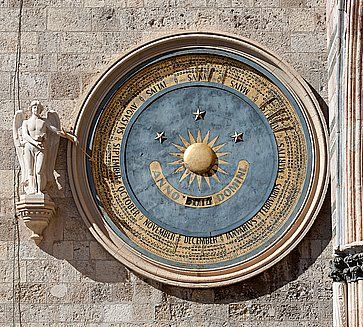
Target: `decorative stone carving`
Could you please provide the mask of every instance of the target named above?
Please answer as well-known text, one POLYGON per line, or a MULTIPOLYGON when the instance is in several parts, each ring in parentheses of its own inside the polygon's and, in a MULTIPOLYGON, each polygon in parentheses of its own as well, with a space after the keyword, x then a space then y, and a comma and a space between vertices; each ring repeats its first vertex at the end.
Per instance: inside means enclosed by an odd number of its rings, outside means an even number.
POLYGON ((17 204, 17 211, 20 217, 22 217, 27 227, 33 231, 31 237, 38 245, 42 239, 42 233, 49 223, 55 212, 55 205, 50 196, 47 194, 50 188, 55 182, 54 173, 54 169, 59 143, 60 136, 77 143, 76 137, 66 132, 60 128, 60 122, 58 114, 54 111, 48 110, 45 118, 41 116, 43 109, 42 104, 38 101, 32 101, 30 105, 31 115, 27 120, 24 112, 20 110, 15 113, 13 124, 13 132, 14 142, 21 169, 20 200, 17 204))
POLYGON ((52 217, 54 216, 56 208, 55 204, 52 200, 49 195, 40 193, 41 194, 28 195, 24 195, 20 196, 20 200, 17 204, 17 210, 19 215, 23 220, 25 224, 32 232, 30 239, 34 240, 37 245, 41 242, 43 238, 42 234, 44 230, 48 225, 52 217))
POLYGON ((330 276, 334 282, 355 282, 359 280, 363 280, 363 253, 357 253, 353 254, 348 254, 346 255, 342 254, 338 255, 333 259, 332 266, 332 270, 330 276))
POLYGON ((347 300, 347 286, 345 282, 335 282, 337 283, 333 283, 333 291, 336 296, 334 297, 333 302, 334 323, 334 327, 347 327, 347 304, 346 306, 347 300))

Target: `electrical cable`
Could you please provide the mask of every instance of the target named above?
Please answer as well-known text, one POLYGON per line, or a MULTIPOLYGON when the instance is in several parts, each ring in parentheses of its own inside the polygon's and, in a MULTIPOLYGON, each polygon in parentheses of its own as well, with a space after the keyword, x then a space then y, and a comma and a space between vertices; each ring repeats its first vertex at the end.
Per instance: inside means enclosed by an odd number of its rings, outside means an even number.
MULTIPOLYGON (((22 326, 20 298, 21 294, 20 275, 20 240, 18 218, 16 212, 16 201, 19 191, 18 187, 19 183, 19 171, 16 170, 16 164, 17 162, 16 153, 14 153, 13 160, 13 210, 14 214, 13 225, 13 251, 12 274, 12 322, 14 327, 17 325, 21 327, 22 326), (18 325, 16 319, 16 311, 18 311, 18 325)), ((14 73, 12 86, 13 100, 13 110, 14 116, 17 109, 21 111, 20 100, 20 73, 21 51, 22 14, 23 10, 23 0, 19 0, 18 24, 17 37, 17 47, 16 52, 14 73)))

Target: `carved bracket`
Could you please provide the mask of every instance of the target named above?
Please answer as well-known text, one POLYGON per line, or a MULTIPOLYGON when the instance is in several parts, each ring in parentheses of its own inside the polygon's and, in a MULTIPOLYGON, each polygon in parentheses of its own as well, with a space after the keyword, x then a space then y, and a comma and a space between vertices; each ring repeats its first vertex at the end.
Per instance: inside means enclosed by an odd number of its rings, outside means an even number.
POLYGON ((362 253, 346 254, 340 253, 336 255, 332 262, 332 269, 330 275, 334 282, 355 282, 358 280, 363 280, 363 251, 362 253))
POLYGON ((39 245, 43 238, 42 234, 45 229, 54 215, 56 210, 55 204, 52 200, 49 195, 40 193, 39 194, 25 195, 20 195, 20 200, 17 204, 17 213, 23 220, 25 224, 32 232, 30 239, 34 240, 37 245, 39 245))

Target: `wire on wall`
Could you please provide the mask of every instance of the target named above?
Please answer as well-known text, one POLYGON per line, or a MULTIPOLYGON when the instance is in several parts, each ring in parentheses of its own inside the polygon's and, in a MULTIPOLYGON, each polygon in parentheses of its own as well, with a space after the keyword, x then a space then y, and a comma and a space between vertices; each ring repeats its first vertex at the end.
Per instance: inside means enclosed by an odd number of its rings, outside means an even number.
MULTIPOLYGON (((16 214, 16 201, 18 197, 19 176, 20 170, 16 169, 17 158, 16 157, 16 153, 14 153, 13 160, 13 210, 14 214, 13 225, 13 251, 12 274, 12 320, 13 326, 22 326, 20 297, 21 295, 20 274, 20 240, 18 218, 16 214), (18 320, 17 322, 16 315, 18 311, 18 320)), ((21 51, 22 14, 23 12, 23 0, 19 0, 18 24, 17 35, 17 45, 13 78, 12 87, 13 111, 14 115, 17 110, 21 110, 20 99, 20 73, 21 51)))

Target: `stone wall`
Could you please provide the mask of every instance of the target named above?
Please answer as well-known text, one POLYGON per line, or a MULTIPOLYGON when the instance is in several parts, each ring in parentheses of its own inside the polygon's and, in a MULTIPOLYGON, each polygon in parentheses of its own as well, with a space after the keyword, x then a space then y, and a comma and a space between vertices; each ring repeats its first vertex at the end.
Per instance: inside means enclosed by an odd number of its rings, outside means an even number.
MULTIPOLYGON (((16 322, 22 326, 209 326, 286 326, 332 326, 331 282, 328 276, 331 253, 330 199, 326 200, 316 222, 307 236, 293 252, 271 269, 253 279, 228 287, 204 290, 195 290, 170 287, 142 278, 129 271, 101 248, 91 235, 78 213, 71 195, 66 168, 66 143, 62 140, 56 167, 61 188, 55 202, 59 206, 57 219, 46 229, 44 242, 38 247, 28 240, 29 232, 20 221, 18 230, 14 218, 14 187, 17 181, 17 161, 12 142, 12 118, 15 104, 12 77, 14 73, 17 38, 18 0, 0 0, 0 93, 2 118, 0 122, 0 144, 2 148, 0 164, 0 327, 7 327, 16 322)), ((174 31, 193 30, 226 32, 254 39, 277 53, 297 70, 315 90, 324 110, 327 97, 327 65, 325 19, 325 0, 95 0, 24 0, 20 73, 20 101, 24 109, 33 98, 41 100, 45 106, 58 112, 65 127, 71 129, 79 109, 82 98, 94 79, 122 53, 143 42, 174 31)))

